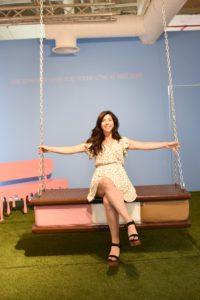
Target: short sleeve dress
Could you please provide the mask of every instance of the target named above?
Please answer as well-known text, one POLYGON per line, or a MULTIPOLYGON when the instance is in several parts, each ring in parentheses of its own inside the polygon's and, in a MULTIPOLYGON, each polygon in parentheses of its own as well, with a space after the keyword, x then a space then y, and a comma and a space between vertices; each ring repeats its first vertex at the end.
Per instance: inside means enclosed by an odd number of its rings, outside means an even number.
POLYGON ((95 160, 96 166, 91 182, 88 197, 87 195, 87 199, 90 203, 94 199, 97 191, 99 181, 102 177, 106 177, 112 180, 115 185, 123 194, 124 200, 127 202, 131 202, 135 200, 137 196, 136 191, 131 182, 124 168, 124 158, 127 154, 128 148, 129 143, 127 137, 122 137, 119 141, 115 140, 111 146, 103 145, 103 150, 95 157, 91 154, 90 149, 91 144, 87 143, 85 145, 85 149, 90 159, 94 158, 95 160))

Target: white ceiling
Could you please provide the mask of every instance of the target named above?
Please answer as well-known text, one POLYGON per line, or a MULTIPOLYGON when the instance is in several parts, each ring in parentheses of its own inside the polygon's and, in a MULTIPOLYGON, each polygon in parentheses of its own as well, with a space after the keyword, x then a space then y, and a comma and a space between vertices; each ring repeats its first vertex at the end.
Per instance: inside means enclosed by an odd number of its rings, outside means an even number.
MULTIPOLYGON (((25 24, 23 25, 0 25, 0 40, 21 39, 40 38, 40 24, 25 24)), ((170 23, 167 30, 200 30, 200 14, 196 14, 176 15, 170 23)), ((144 14, 146 11, 151 0, 115 0, 116 5, 115 6, 115 11, 118 12, 119 10, 124 12, 130 13, 130 8, 132 14, 144 14)), ((0 8, 4 6, 24 4, 30 5, 35 5, 40 2, 36 0, 0 0, 0 8)), ((77 4, 77 2, 82 3, 95 2, 93 3, 104 2, 101 0, 75 0, 77 4)), ((74 0, 63 0, 64 4, 74 3, 74 0)), ((51 4, 51 0, 43 2, 51 4)), ((190 9, 194 6, 190 3, 190 9)), ((61 0, 56 2, 61 3, 61 0)), ((194 3, 199 1, 195 0, 194 3)), ((0 17, 1 20, 1 14, 0 17)))

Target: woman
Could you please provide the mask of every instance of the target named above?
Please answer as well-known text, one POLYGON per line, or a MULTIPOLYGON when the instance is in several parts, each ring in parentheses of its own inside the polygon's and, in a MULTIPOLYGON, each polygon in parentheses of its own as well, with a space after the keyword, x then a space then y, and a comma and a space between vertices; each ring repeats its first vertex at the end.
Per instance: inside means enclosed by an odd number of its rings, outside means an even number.
POLYGON ((135 223, 130 216, 128 212, 124 201, 131 202, 135 200, 137 196, 135 189, 129 179, 124 168, 124 157, 127 153, 127 150, 150 150, 164 148, 168 148, 177 151, 179 147, 178 142, 144 142, 127 139, 126 137, 121 137, 118 131, 119 123, 117 117, 110 111, 102 111, 98 117, 95 128, 92 131, 91 137, 84 143, 75 146, 57 147, 53 147, 41 145, 39 147, 39 152, 51 152, 63 154, 73 154, 82 152, 86 152, 89 156, 90 159, 94 158, 96 162, 96 168, 93 175, 87 199, 91 201, 97 196, 102 197, 105 209, 107 221, 110 231, 112 244, 108 258, 109 265, 114 266, 118 265, 119 261, 120 248, 119 231, 119 215, 122 217, 127 226, 128 232, 128 238, 131 246, 142 244, 138 235, 135 223))

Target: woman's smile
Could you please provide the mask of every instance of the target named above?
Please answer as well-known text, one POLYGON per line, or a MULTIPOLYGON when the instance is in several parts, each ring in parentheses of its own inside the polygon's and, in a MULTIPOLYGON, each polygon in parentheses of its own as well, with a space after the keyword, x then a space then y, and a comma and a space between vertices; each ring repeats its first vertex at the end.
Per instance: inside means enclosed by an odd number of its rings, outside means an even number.
POLYGON ((108 113, 107 115, 105 115, 102 121, 101 126, 102 130, 106 132, 111 132, 114 126, 114 122, 112 118, 108 113))

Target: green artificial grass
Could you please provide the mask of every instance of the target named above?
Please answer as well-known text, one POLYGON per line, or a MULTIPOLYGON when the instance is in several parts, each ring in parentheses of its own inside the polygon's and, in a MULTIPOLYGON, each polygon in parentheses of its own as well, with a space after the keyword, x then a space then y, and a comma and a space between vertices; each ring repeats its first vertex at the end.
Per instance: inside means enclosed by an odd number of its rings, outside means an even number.
POLYGON ((189 229, 172 229, 146 230, 140 231, 142 242, 141 246, 131 248, 128 243, 126 231, 121 231, 121 239, 122 245, 119 268, 109 268, 106 261, 110 246, 109 232, 91 232, 37 235, 31 233, 31 227, 34 222, 33 210, 29 210, 28 214, 24 215, 19 211, 14 211, 11 216, 5 218, 5 222, 0 224, 0 300, 7 300, 41 300, 49 299, 86 300, 119 300, 123 299, 148 300, 200 300, 200 192, 193 192, 190 204, 190 217, 192 225, 189 229))

